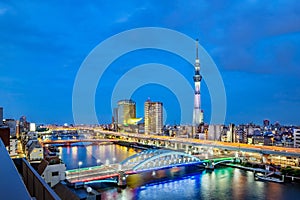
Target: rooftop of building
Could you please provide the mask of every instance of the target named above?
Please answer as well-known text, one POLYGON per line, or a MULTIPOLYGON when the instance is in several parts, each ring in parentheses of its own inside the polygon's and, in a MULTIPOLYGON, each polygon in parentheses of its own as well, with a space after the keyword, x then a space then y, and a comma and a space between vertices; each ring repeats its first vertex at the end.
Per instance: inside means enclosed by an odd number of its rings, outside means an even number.
POLYGON ((130 99, 123 99, 125 100, 120 100, 118 101, 118 105, 121 104, 136 104, 136 102, 130 99))

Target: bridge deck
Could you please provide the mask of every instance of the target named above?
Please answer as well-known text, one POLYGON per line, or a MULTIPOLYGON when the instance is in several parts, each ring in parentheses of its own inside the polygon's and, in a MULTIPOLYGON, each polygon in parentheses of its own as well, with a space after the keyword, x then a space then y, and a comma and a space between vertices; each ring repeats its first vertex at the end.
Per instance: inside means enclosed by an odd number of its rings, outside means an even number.
POLYGON ((69 140, 50 140, 40 141, 41 145, 50 144, 68 144, 84 142, 99 143, 111 143, 117 141, 114 139, 71 139, 69 140))

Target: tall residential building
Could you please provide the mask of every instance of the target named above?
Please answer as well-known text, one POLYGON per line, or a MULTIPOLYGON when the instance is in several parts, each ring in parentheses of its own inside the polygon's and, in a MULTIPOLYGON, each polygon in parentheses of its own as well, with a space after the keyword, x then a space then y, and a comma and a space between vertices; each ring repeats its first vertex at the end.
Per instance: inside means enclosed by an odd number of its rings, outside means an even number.
POLYGON ((270 121, 268 119, 264 119, 263 122, 263 128, 266 132, 267 131, 270 129, 270 121))
POLYGON ((237 142, 236 133, 236 129, 235 124, 229 124, 229 130, 227 132, 227 142, 229 142, 233 143, 237 142))
POLYGON ((294 136, 293 134, 294 138, 294 146, 295 148, 299 148, 300 146, 300 129, 294 129, 293 132, 294 136))
POLYGON ((36 131, 36 124, 34 123, 30 123, 29 126, 29 131, 33 131, 32 132, 36 131))
POLYGON ((270 125, 270 121, 268 119, 264 119, 263 122, 263 124, 265 127, 270 125))
POLYGON ((200 74, 200 62, 198 56, 198 40, 196 40, 196 58, 194 68, 195 66, 195 74, 193 77, 194 82, 195 86, 194 100, 193 119, 193 125, 198 127, 199 125, 199 124, 203 123, 203 112, 201 109, 201 100, 200 89, 202 76, 200 74))
POLYGON ((19 121, 19 127, 20 133, 27 132, 29 131, 29 124, 26 119, 26 116, 22 116, 19 121))
POLYGON ((144 116, 145 130, 145 134, 158 134, 162 133, 163 123, 163 104, 160 102, 152 102, 149 100, 147 100, 144 105, 144 116))
POLYGON ((9 127, 10 129, 10 136, 15 137, 16 135, 16 133, 17 129, 16 131, 17 124, 16 120, 12 119, 5 119, 5 125, 9 127))
POLYGON ((0 107, 0 126, 3 125, 3 107, 0 107))
POLYGON ((220 140, 222 131, 223 131, 224 125, 209 125, 208 132, 208 134, 207 139, 210 140, 220 140))
POLYGON ((136 103, 132 100, 122 100, 118 101, 117 115, 117 119, 118 125, 127 125, 130 121, 130 119, 135 118, 136 118, 136 103))

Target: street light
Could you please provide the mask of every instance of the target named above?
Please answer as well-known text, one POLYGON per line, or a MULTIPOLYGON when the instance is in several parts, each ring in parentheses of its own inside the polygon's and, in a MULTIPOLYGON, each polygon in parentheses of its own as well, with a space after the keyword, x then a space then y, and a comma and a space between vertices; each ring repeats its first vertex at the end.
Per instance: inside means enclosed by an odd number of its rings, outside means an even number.
POLYGON ((84 162, 80 161, 78 163, 78 182, 79 180, 80 172, 80 168, 83 163, 84 162))
POLYGON ((97 159, 96 163, 97 161, 97 165, 99 165, 101 161, 100 159, 97 159))

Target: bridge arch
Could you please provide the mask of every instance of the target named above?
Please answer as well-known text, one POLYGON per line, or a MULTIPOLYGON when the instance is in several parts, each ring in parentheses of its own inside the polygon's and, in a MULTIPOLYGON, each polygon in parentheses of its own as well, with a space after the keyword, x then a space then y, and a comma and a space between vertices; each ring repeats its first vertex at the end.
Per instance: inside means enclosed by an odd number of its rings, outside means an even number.
POLYGON ((232 160, 225 160, 219 161, 213 164, 214 166, 222 163, 230 162, 234 162, 234 159, 230 159, 232 160))
POLYGON ((183 152, 179 152, 170 150, 156 149, 153 149, 149 150, 143 151, 130 157, 126 159, 120 163, 123 170, 124 169, 129 169, 135 171, 137 171, 158 168, 163 168, 173 166, 178 166, 186 164, 201 163, 202 161, 198 158, 189 154, 183 152))

